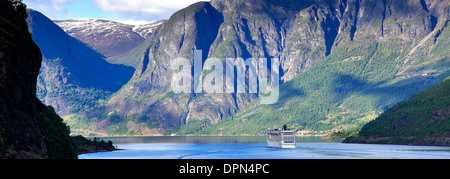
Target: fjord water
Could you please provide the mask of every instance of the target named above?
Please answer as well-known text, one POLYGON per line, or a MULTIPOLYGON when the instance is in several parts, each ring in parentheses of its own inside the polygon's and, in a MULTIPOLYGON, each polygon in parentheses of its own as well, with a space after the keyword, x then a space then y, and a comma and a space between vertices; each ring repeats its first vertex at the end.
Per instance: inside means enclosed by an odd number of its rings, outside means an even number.
POLYGON ((104 152, 78 155, 80 159, 361 159, 450 159, 450 147, 436 146, 418 146, 396 145, 370 144, 346 144, 342 143, 338 140, 323 140, 320 136, 296 137, 297 144, 295 149, 285 149, 271 148, 267 147, 264 136, 163 136, 156 137, 115 137, 101 138, 105 140, 111 140, 120 149, 125 149, 111 152, 104 152))

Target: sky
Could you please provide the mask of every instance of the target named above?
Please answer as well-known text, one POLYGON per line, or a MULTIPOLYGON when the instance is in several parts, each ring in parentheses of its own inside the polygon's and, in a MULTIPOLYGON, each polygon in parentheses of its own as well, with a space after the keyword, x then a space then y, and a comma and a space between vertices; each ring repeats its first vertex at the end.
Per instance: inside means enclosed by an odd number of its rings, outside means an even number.
MULTIPOLYGON (((27 4, 27 7, 39 11, 48 17, 53 20, 80 19, 104 19, 127 23, 130 24, 141 24, 169 18, 173 13, 201 0, 23 0, 23 2, 27 4)), ((210 0, 202 0, 206 2, 210 0)))

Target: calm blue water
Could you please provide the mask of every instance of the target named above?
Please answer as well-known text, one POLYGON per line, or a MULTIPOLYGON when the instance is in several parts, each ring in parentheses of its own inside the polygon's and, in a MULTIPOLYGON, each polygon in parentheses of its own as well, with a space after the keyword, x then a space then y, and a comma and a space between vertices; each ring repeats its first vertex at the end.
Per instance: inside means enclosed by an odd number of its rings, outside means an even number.
POLYGON ((426 146, 388 145, 368 144, 344 144, 337 141, 327 140, 323 140, 319 137, 297 137, 297 148, 293 149, 287 149, 269 148, 265 142, 265 137, 166 137, 129 137, 101 138, 113 141, 121 150, 110 152, 105 152, 79 155, 79 159, 361 159, 450 159, 450 147, 426 146))

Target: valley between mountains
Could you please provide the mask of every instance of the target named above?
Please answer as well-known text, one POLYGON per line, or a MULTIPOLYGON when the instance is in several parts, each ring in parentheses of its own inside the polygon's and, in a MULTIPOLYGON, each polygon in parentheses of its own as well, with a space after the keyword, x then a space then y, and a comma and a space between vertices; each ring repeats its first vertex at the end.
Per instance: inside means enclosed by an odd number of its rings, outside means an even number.
POLYGON ((256 0, 213 0, 193 4, 173 14, 169 19, 138 26, 129 25, 105 20, 74 20, 52 21, 37 11, 29 10, 28 24, 33 39, 42 51, 43 60, 37 83, 37 97, 46 104, 54 106, 56 111, 70 127, 72 133, 88 136, 175 135, 263 135, 268 128, 285 125, 302 135, 326 134, 336 131, 349 131, 357 129, 376 118, 386 110, 399 102, 442 82, 450 75, 450 31, 448 26, 450 15, 450 2, 437 0, 334 0, 330 1, 312 0, 278 0, 274 1, 256 0), (195 50, 202 50, 202 61, 211 58, 219 58, 225 63, 226 58, 279 58, 280 90, 278 102, 270 105, 260 104, 262 93, 229 93, 219 94, 197 93, 174 93, 169 85, 177 72, 170 69, 171 61, 181 56, 193 63, 195 50))

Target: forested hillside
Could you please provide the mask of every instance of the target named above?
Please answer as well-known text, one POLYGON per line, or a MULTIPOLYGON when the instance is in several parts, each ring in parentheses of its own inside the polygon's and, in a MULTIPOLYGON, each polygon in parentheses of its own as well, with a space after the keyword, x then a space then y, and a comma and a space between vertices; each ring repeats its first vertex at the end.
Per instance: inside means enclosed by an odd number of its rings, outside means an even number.
POLYGON ((363 143, 384 143, 407 144, 430 145, 450 145, 450 78, 447 78, 445 81, 422 92, 413 96, 407 100, 401 102, 390 108, 373 121, 370 122, 363 127, 357 136, 350 137, 345 140, 345 142, 363 143))

